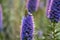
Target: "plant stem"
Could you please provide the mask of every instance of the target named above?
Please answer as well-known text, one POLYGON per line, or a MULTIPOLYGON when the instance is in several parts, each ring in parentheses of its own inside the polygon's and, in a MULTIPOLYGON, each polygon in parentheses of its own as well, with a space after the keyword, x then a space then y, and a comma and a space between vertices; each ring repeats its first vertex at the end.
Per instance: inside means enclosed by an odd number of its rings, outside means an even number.
POLYGON ((55 33, 55 27, 56 23, 53 23, 52 26, 52 28, 53 40, 56 40, 55 33))

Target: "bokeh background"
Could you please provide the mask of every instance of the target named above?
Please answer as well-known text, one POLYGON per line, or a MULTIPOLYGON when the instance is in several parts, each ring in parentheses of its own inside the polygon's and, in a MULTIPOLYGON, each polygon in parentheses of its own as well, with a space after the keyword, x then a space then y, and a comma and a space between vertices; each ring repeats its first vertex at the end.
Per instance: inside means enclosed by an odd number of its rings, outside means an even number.
MULTIPOLYGON (((1 26, 5 29, 1 32, 0 33, 0 40, 20 40, 20 29, 22 17, 24 16, 25 10, 26 6, 25 8, 26 2, 26 0, 4 0, 2 1, 3 15, 3 26, 1 26)), ((39 7, 37 11, 38 12, 35 12, 33 13, 35 25, 34 36, 34 40, 49 40, 50 39, 51 40, 51 38, 50 38, 52 35, 50 37, 48 36, 47 38, 47 34, 49 34, 52 29, 50 29, 51 25, 50 21, 49 20, 46 16, 46 1, 48 0, 40 0, 39 7)), ((56 26, 56 30, 60 30, 60 24, 59 22, 56 26)), ((58 35, 57 33, 58 37, 58 40, 60 38, 59 34, 60 36, 60 32, 58 35)))

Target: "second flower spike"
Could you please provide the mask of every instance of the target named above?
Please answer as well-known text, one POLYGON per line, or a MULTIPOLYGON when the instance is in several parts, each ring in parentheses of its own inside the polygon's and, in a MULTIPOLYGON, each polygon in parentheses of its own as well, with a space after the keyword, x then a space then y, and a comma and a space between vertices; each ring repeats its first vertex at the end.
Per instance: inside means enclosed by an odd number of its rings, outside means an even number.
POLYGON ((48 3, 47 8, 47 16, 51 21, 52 22, 57 23, 60 19, 60 0, 50 0, 50 3, 48 3))
POLYGON ((35 12, 38 8, 39 2, 39 0, 28 0, 27 2, 27 6, 28 12, 33 13, 31 12, 35 12))

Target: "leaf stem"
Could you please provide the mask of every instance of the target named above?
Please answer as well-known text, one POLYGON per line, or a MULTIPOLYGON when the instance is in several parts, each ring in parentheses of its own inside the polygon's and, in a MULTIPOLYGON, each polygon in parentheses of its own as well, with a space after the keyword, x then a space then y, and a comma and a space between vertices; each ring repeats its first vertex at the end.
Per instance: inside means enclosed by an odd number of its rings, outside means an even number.
POLYGON ((55 33, 55 29, 56 23, 52 23, 52 28, 53 40, 56 40, 55 33))

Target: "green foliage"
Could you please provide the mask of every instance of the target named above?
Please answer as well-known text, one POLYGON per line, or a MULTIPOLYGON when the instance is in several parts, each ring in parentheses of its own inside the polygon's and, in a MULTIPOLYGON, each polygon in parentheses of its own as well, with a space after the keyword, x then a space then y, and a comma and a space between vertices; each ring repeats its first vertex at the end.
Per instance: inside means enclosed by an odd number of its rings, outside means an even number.
MULTIPOLYGON (((0 40, 20 40, 20 26, 21 26, 21 20, 22 18, 25 15, 25 13, 27 13, 27 10, 25 10, 25 4, 27 3, 24 0, 3 0, 4 1, 0 0, 0 4, 2 2, 2 6, 3 6, 3 27, 4 27, 4 29, 3 32, 0 33, 0 40), (12 2, 12 3, 9 3, 12 2), (10 6, 12 6, 10 7, 10 6), (18 2, 17 1, 18 1, 18 2), (17 3, 16 3, 17 2, 17 3), (16 6, 16 7, 15 7, 16 6)), ((45 9, 46 8, 46 0, 40 0, 44 2, 44 4, 45 5, 43 9, 40 8, 38 8, 38 10, 36 12, 33 13, 33 16, 34 16, 34 22, 35 22, 35 30, 34 30, 34 40, 60 40, 60 23, 54 24, 50 22, 50 20, 49 19, 47 19, 47 17, 46 17, 46 12, 45 12, 46 10, 45 9), (42 32, 42 34, 39 34, 40 31, 42 32), (52 34, 53 31, 53 34, 52 34), (39 35, 41 35, 39 36, 39 35), (53 37, 54 36, 54 38, 53 37)))
POLYGON ((0 3, 2 3, 2 0, 0 0, 0 3))

